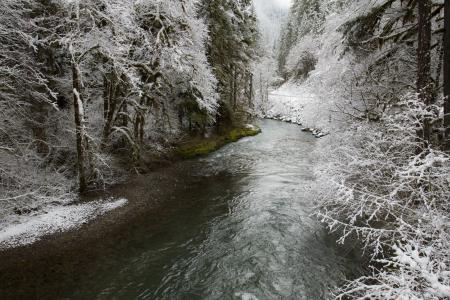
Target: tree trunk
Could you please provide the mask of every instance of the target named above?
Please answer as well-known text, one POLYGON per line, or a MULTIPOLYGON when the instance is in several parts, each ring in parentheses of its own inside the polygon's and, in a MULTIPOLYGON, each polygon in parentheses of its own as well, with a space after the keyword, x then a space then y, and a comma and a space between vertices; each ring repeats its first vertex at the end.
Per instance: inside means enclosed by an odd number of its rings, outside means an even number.
POLYGON ((128 127, 128 116, 129 112, 128 107, 128 103, 126 99, 125 98, 122 108, 122 114, 123 112, 122 119, 122 126, 126 128, 128 127))
POLYGON ((445 28, 444 47, 444 94, 445 98, 444 107, 444 136, 445 150, 450 152, 450 1, 446 0, 445 3, 445 18, 444 16, 445 21, 444 30, 445 28))
MULTIPOLYGON (((419 94, 419 98, 428 106, 433 102, 432 96, 433 94, 433 90, 431 76, 431 13, 432 5, 431 0, 422 0, 418 2, 418 11, 419 15, 418 30, 418 60, 417 89, 419 94)), ((422 138, 424 139, 425 147, 429 145, 431 138, 431 121, 426 117, 423 121, 423 127, 422 138)))
POLYGON ((107 108, 105 114, 106 118, 103 130, 102 143, 102 147, 105 147, 109 139, 111 132, 112 127, 117 105, 117 80, 115 74, 111 74, 111 80, 108 81, 108 89, 107 96, 104 100, 105 102, 104 107, 107 108))
POLYGON ((145 116, 146 112, 141 108, 145 106, 144 105, 148 107, 148 100, 146 100, 143 96, 140 101, 140 108, 136 113, 134 121, 134 135, 136 146, 137 144, 140 148, 143 144, 144 136, 145 119, 145 116))
POLYGON ((36 141, 36 149, 38 154, 44 156, 48 155, 50 149, 47 142, 47 137, 46 124, 48 116, 47 115, 47 111, 42 104, 38 103, 32 107, 33 116, 32 121, 32 129, 33 135, 36 141))
POLYGON ((72 65, 73 95, 74 110, 76 131, 77 163, 78 174, 79 180, 79 189, 80 193, 85 192, 87 188, 87 184, 85 168, 85 159, 84 146, 83 119, 84 111, 82 97, 80 93, 82 85, 80 72, 78 67, 73 61, 72 65))
POLYGON ((104 120, 106 120, 108 115, 109 107, 109 81, 107 75, 104 75, 103 78, 103 110, 104 120))

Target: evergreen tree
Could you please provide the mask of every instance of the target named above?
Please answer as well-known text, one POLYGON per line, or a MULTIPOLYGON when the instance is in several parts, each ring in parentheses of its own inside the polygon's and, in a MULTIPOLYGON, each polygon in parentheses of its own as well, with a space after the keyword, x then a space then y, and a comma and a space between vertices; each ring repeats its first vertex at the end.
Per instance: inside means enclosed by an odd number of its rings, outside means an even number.
POLYGON ((201 4, 200 15, 204 16, 209 28, 210 38, 208 45, 208 58, 213 68, 215 76, 218 80, 219 93, 221 98, 220 103, 218 125, 227 124, 229 125, 238 119, 240 114, 245 107, 249 105, 252 100, 252 81, 251 64, 256 53, 256 48, 258 36, 256 19, 251 0, 245 0, 234 1, 230 0, 204 0, 201 4))
POLYGON ((321 9, 320 1, 316 0, 294 0, 292 4, 288 19, 283 28, 278 54, 278 70, 281 76, 286 80, 288 79, 289 75, 286 69, 286 65, 288 58, 288 56, 293 47, 304 37, 309 34, 316 34, 320 32, 324 19, 324 14, 321 9))

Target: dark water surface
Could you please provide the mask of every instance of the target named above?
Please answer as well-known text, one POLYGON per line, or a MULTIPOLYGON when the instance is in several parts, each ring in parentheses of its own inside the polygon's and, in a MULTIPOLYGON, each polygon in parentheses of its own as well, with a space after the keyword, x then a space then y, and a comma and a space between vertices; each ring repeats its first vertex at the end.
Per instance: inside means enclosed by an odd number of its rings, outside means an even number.
MULTIPOLYGON (((227 146, 208 157, 179 163, 161 183, 170 208, 165 214, 157 218, 151 215, 136 223, 130 222, 129 227, 102 251, 102 255, 93 262, 76 270, 77 275, 69 272, 47 287, 40 287, 40 294, 51 296, 56 288, 58 298, 71 299, 306 299, 328 299, 329 290, 343 281, 346 275, 352 274, 359 269, 359 261, 338 248, 319 223, 311 215, 314 204, 312 189, 314 184, 312 152, 315 147, 315 138, 302 132, 298 126, 274 121, 261 121, 263 133, 257 137, 247 138, 227 146)), ((141 188, 140 196, 152 201, 154 187, 129 186, 130 191, 141 188)))

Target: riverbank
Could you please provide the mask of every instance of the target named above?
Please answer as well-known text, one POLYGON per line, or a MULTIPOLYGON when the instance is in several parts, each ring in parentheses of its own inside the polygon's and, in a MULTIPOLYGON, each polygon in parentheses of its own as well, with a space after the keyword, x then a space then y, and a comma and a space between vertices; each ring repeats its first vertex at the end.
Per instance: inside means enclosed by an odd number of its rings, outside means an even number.
MULTIPOLYGON (((3 218, 0 230, 0 250, 31 244, 46 236, 62 231, 75 230, 97 218, 101 217, 111 211, 121 209, 128 204, 127 198, 118 198, 108 197, 102 189, 88 194, 78 199, 77 195, 70 195, 74 200, 67 199, 65 203, 60 203, 30 210, 26 208, 17 207, 12 216, 3 218)), ((139 173, 144 174, 150 173, 160 169, 169 167, 178 161, 197 157, 209 154, 232 142, 236 142, 241 138, 258 135, 262 130, 254 125, 247 124, 225 130, 219 134, 214 134, 207 138, 191 138, 165 153, 157 155, 150 153, 144 155, 139 168, 139 173)), ((126 159, 122 164, 125 170, 126 159)), ((117 185, 126 184, 127 180, 123 182, 117 185)), ((111 189, 107 185, 105 189, 111 189)))
MULTIPOLYGON (((267 120, 262 120, 263 134, 230 145, 211 155, 195 159, 181 160, 157 171, 133 177, 125 184, 115 186, 101 197, 128 198, 128 204, 74 230, 45 237, 36 243, 0 253, 0 298, 11 299, 127 299, 146 298, 150 299, 209 298, 234 299, 246 295, 261 299, 286 298, 326 299, 330 289, 342 283, 348 274, 358 272, 360 264, 351 251, 337 247, 334 240, 311 215, 315 205, 312 191, 315 179, 311 172, 314 162, 310 157, 318 141, 295 125, 267 120)), ((91 195, 94 200, 98 195, 91 195)))
MULTIPOLYGON (((176 201, 173 195, 186 188, 183 184, 172 181, 177 172, 177 163, 149 174, 136 176, 124 183, 113 187, 102 193, 101 197, 118 197, 128 200, 127 204, 118 209, 109 211, 88 222, 64 231, 54 232, 42 236, 33 243, 0 250, 0 299, 61 299, 66 291, 58 289, 60 279, 65 278, 70 274, 72 282, 65 288, 75 289, 85 281, 82 269, 89 269, 102 260, 115 247, 121 247, 120 242, 131 238, 132 231, 138 226, 145 226, 157 234, 161 229, 161 225, 174 211, 183 207, 187 208, 194 203, 176 201), (171 186, 165 183, 172 182, 171 186)), ((94 201, 99 198, 99 193, 93 193, 84 197, 83 201, 94 201)))
POLYGON ((333 104, 325 93, 318 98, 309 84, 292 85, 288 82, 270 96, 268 116, 288 122, 305 124, 311 128, 329 128, 324 132, 304 128, 318 137, 332 133, 320 141, 315 155, 317 162, 314 172, 324 188, 317 196, 320 201, 316 215, 330 230, 340 236, 339 242, 355 242, 369 257, 367 264, 372 270, 335 291, 339 298, 362 298, 376 295, 379 299, 390 295, 413 298, 442 299, 450 297, 448 253, 449 246, 448 191, 449 156, 435 147, 416 152, 424 146, 417 138, 416 126, 410 118, 412 103, 419 103, 415 95, 405 96, 404 100, 409 104, 396 113, 395 119, 386 115, 377 122, 365 118, 351 120, 343 118, 345 111, 332 111, 333 104), (421 190, 417 194, 417 188, 423 186, 433 187, 421 190))
POLYGON ((302 130, 310 133, 317 138, 322 138, 334 131, 329 122, 324 122, 321 118, 317 118, 321 113, 316 104, 320 102, 319 98, 315 92, 301 86, 301 84, 294 81, 287 81, 275 90, 269 93, 269 101, 267 105, 266 118, 295 124, 302 126, 302 130))
MULTIPOLYGON (((76 274, 80 266, 89 267, 97 260, 101 260, 102 256, 121 239, 127 239, 128 227, 144 223, 152 228, 158 231, 160 224, 174 212, 184 206, 187 208, 196 202, 178 202, 170 194, 177 194, 179 189, 189 188, 184 184, 166 185, 166 182, 172 182, 184 160, 206 155, 218 150, 228 144, 238 141, 243 138, 258 135, 262 130, 257 126, 248 124, 240 127, 235 127, 203 139, 195 138, 183 143, 165 156, 152 156, 146 163, 146 170, 142 174, 110 187, 106 190, 94 191, 82 196, 79 202, 62 208, 58 207, 50 212, 34 212, 33 217, 23 219, 23 223, 18 223, 6 229, 0 237, 5 238, 0 245, 0 299, 23 299, 35 294, 36 299, 57 298, 62 296, 55 289, 55 294, 49 295, 41 292, 39 287, 51 282, 57 285, 57 279, 71 273, 76 274)), ((76 280, 84 280, 75 275, 76 280)))
POLYGON ((257 126, 249 124, 239 127, 235 127, 225 131, 221 134, 215 134, 207 138, 195 138, 183 143, 177 147, 173 153, 176 156, 186 159, 193 158, 206 155, 213 152, 218 150, 224 146, 230 143, 235 142, 245 137, 255 136, 261 133, 261 129, 257 126))

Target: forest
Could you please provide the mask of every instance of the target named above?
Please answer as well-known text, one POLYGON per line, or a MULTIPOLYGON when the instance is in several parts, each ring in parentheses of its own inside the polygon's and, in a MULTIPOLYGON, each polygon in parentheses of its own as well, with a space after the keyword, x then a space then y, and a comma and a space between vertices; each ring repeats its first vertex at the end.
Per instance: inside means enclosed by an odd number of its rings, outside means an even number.
POLYGON ((338 299, 443 299, 449 297, 449 223, 450 167, 449 162, 450 94, 450 1, 398 1, 394 0, 374 1, 330 1, 298 0, 293 2, 289 17, 282 32, 277 60, 277 69, 280 77, 293 83, 279 90, 307 96, 302 99, 282 99, 282 104, 274 97, 269 115, 300 123, 330 136, 321 142, 323 147, 318 154, 322 161, 316 169, 321 186, 327 186, 328 190, 319 194, 322 209, 316 215, 330 230, 339 233, 339 242, 356 239, 372 258, 373 266, 369 273, 351 282, 336 293, 338 299))
POLYGON ((33 210, 48 202, 63 201, 76 196, 77 189, 81 193, 118 182, 126 172, 140 172, 145 157, 172 148, 182 140, 197 135, 203 136, 220 129, 239 125, 249 118, 253 96, 251 90, 251 62, 257 40, 256 20, 249 7, 249 1, 58 1, 8 0, 1 3, 1 75, 0 102, 2 115, 1 136, 1 175, 2 219, 14 210, 33 210))
POLYGON ((9 299, 383 299, 450 299, 450 0, 3 0, 0 4, 0 277, 0 298, 9 299), (46 276, 30 284, 41 273, 46 276))

